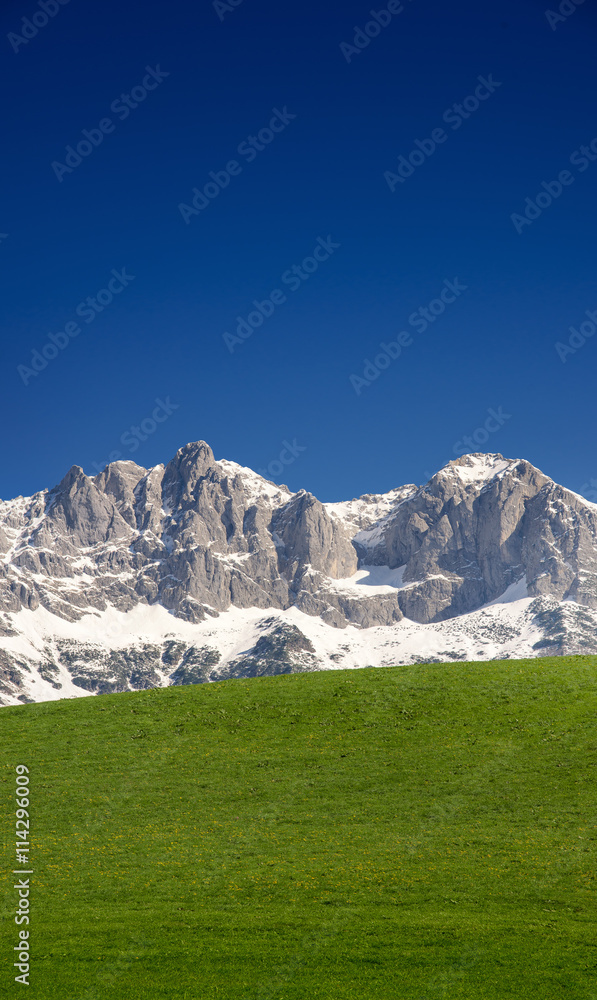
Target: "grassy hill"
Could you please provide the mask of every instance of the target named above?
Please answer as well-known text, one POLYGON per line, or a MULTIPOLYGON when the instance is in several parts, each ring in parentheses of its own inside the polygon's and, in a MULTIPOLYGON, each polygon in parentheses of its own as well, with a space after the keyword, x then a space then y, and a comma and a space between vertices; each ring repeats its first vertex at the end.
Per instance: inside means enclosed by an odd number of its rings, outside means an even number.
POLYGON ((22 763, 30 767, 33 881, 31 998, 66 1000, 387 1000, 597 999, 597 955, 595 951, 597 798, 597 657, 574 657, 520 661, 446 664, 281 676, 1 709, 2 933, 0 996, 16 995, 12 949, 16 941, 14 875, 14 767, 22 763))

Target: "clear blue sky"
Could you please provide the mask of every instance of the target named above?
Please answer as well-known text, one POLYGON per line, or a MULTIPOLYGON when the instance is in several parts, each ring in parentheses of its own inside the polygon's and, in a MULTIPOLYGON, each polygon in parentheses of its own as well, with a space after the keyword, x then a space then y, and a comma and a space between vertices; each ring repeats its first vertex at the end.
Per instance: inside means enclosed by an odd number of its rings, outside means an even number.
POLYGON ((46 23, 38 0, 5 0, 0 16, 3 111, 3 175, 1 211, 3 456, 0 466, 0 496, 7 498, 56 484, 73 463, 93 475, 115 451, 146 466, 168 461, 185 442, 204 438, 217 455, 257 469, 280 469, 280 451, 288 463, 277 479, 331 501, 421 481, 461 450, 495 451, 526 458, 574 490, 597 477, 595 391, 597 334, 561 359, 556 350, 597 306, 596 257, 597 162, 574 153, 597 137, 595 46, 597 13, 588 1, 552 28, 544 15, 549 0, 451 4, 411 0, 354 44, 355 32, 371 22, 370 2, 280 4, 279 0, 244 0, 218 12, 209 1, 69 0, 46 23), (511 217, 566 169, 572 179, 531 224, 515 226, 511 217), (270 315, 230 350, 223 338, 254 310, 256 299, 270 315), (368 385, 355 381, 387 342, 402 349, 368 385), (423 328, 419 313, 444 291, 444 312, 423 328), (98 145, 79 162, 65 151, 83 141, 85 129, 98 145), (416 169, 400 184, 395 170, 415 148, 416 169), (191 214, 193 191, 210 183, 208 205, 191 214), (156 398, 175 408, 155 421, 156 398), (467 289, 456 297, 443 282, 456 280, 467 289), (292 462, 283 442, 299 445, 292 462))

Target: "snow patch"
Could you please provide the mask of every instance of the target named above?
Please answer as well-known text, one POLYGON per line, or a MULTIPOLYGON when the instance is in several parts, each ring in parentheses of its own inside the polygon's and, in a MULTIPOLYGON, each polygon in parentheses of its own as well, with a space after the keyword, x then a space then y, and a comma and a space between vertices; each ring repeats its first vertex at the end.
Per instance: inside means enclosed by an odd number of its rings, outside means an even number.
POLYGON ((243 483, 243 488, 249 505, 260 499, 266 499, 275 502, 271 505, 281 505, 287 502, 294 495, 285 487, 281 487, 265 479, 251 469, 227 460, 219 460, 216 464, 221 468, 223 472, 233 478, 239 476, 243 483))
MULTIPOLYGON (((520 580, 494 602, 479 610, 444 622, 424 625, 405 619, 393 625, 362 628, 352 625, 338 629, 293 607, 285 611, 274 608, 230 609, 200 623, 192 624, 176 618, 160 605, 140 605, 125 613, 110 607, 105 611, 87 615, 74 624, 66 621, 41 608, 6 615, 20 635, 2 638, 2 646, 6 651, 38 663, 42 663, 58 639, 69 639, 107 651, 149 643, 160 644, 169 639, 178 639, 191 645, 216 647, 221 653, 221 666, 251 650, 267 628, 283 623, 293 624, 312 642, 320 669, 353 668, 407 664, 418 662, 468 660, 536 656, 535 643, 545 636, 528 611, 535 599, 516 597, 526 590, 520 580)), ((366 567, 346 581, 333 581, 341 588, 362 592, 394 592, 400 586, 402 568, 390 570, 386 567, 366 567)), ((65 668, 61 667, 56 680, 63 684, 59 692, 38 675, 23 671, 24 693, 38 701, 87 696, 89 692, 75 686, 65 668)), ((3 697, 6 703, 19 704, 16 695, 3 697)), ((168 678, 164 671, 160 682, 167 686, 168 678)))
POLYGON ((529 598, 526 576, 523 576, 520 580, 512 584, 498 597, 484 606, 489 607, 500 604, 506 604, 529 598))
POLYGON ((403 575, 406 565, 391 570, 388 566, 369 566, 363 565, 352 577, 336 579, 328 578, 326 582, 328 588, 334 590, 350 591, 356 593, 361 597, 369 595, 392 593, 403 586, 403 575))
POLYGON ((355 499, 348 501, 329 503, 323 503, 324 507, 333 519, 340 521, 351 534, 368 529, 378 521, 384 519, 395 511, 399 505, 416 492, 417 486, 411 484, 391 490, 384 495, 367 494, 355 499))
POLYGON ((454 475, 466 484, 477 484, 489 482, 515 464, 517 460, 513 461, 505 460, 501 455, 493 454, 476 454, 465 456, 449 464, 437 474, 454 475))

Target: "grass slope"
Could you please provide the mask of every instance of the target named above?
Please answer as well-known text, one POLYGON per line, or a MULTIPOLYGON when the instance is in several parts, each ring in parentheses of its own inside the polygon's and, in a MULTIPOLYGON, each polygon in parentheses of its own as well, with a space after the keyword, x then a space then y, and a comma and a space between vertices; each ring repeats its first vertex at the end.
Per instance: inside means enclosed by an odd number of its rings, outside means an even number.
POLYGON ((32 862, 35 870, 31 928, 32 971, 28 997, 64 1000, 306 1000, 440 1000, 597 998, 595 911, 597 716, 597 657, 577 657, 340 671, 166 689, 1 709, 2 769, 0 784, 3 838, 1 996, 13 996, 20 987, 13 982, 14 908, 14 767, 22 762, 31 768, 32 862))

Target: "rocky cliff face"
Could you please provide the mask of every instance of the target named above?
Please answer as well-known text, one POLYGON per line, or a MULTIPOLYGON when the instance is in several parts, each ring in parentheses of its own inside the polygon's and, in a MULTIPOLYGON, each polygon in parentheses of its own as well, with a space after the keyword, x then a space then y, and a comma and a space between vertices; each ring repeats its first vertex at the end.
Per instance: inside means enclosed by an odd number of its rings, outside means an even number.
MULTIPOLYGON (((275 671, 275 662, 311 670, 322 664, 310 639, 290 636, 289 612, 326 629, 326 644, 341 647, 344 631, 386 629, 386 642, 398 629, 447 623, 515 593, 520 600, 540 599, 534 615, 554 616, 554 603, 572 602, 584 609, 586 648, 592 651, 592 610, 597 608, 597 507, 559 486, 527 462, 494 455, 469 455, 449 463, 424 486, 402 486, 383 496, 369 495, 343 503, 323 504, 305 490, 294 494, 233 463, 216 460, 208 445, 201 441, 182 447, 168 465, 146 470, 130 462, 114 463, 92 479, 75 465, 55 489, 0 503, 0 632, 7 674, 0 683, 7 700, 23 696, 14 685, 31 656, 15 662, 14 636, 24 634, 32 620, 45 622, 42 631, 53 652, 45 659, 34 641, 48 685, 72 665, 81 691, 121 688, 275 671), (64 622, 78 627, 77 637, 66 641, 80 645, 97 616, 142 614, 167 615, 173 635, 193 625, 204 631, 225 611, 279 612, 277 637, 222 656, 222 649, 184 643, 177 660, 165 637, 158 651, 129 653, 105 648, 91 671, 71 648, 54 646, 64 622)), ((328 652, 333 665, 342 661, 341 652, 328 652)))
POLYGON ((418 622, 440 621, 465 613, 497 598, 510 586, 525 576, 529 596, 551 595, 560 600, 573 600, 592 608, 597 607, 597 507, 559 486, 525 461, 506 461, 499 455, 467 456, 450 463, 424 486, 408 497, 381 522, 355 535, 354 543, 362 562, 404 567, 403 583, 409 585, 398 598, 403 615, 418 622))

